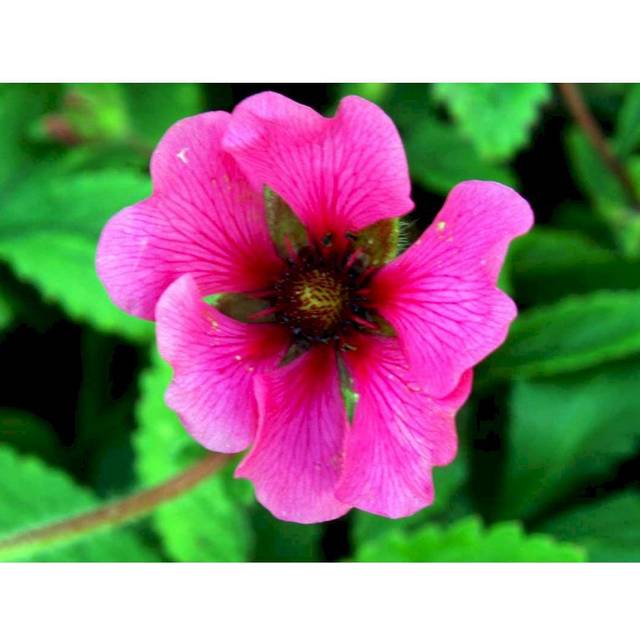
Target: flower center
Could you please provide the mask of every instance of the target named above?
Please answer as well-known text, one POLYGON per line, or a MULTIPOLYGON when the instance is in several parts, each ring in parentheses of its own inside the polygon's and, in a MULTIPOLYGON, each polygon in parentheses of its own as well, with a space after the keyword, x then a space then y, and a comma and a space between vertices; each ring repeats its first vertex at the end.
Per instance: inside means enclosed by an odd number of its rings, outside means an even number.
POLYGON ((290 329, 296 341, 303 346, 315 342, 338 342, 340 347, 348 348, 345 341, 351 331, 378 328, 372 321, 372 313, 368 310, 365 287, 375 269, 367 268, 368 259, 362 252, 350 246, 345 250, 334 249, 329 241, 319 247, 305 246, 287 260, 287 267, 274 287, 271 307, 278 321, 290 329))
POLYGON ((342 319, 349 297, 349 292, 344 282, 333 273, 323 268, 319 267, 287 274, 275 287, 278 292, 277 303, 280 309, 279 318, 294 329, 298 329, 301 334, 310 337, 330 336, 342 319))
POLYGON ((332 273, 318 269, 314 269, 302 275, 293 283, 292 292, 295 299, 295 307, 302 321, 310 321, 322 329, 330 329, 341 317, 345 303, 348 299, 348 292, 343 283, 336 279, 332 273))

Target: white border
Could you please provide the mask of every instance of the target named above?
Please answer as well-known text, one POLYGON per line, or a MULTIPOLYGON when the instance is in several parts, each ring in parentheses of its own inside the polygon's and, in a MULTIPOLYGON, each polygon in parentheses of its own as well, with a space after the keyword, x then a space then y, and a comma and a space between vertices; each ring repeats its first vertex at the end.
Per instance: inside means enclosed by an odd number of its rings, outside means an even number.
POLYGON ((66 639, 202 638, 223 639, 238 638, 326 640, 348 638, 482 638, 518 640, 549 638, 631 638, 637 625, 637 589, 640 565, 453 564, 449 565, 340 564, 290 565, 261 564, 207 565, 172 564, 160 565, 31 565, 0 565, 1 637, 24 640, 39 638, 66 639))
MULTIPOLYGON (((555 0, 530 3, 500 1, 431 3, 412 0, 350 2, 341 0, 206 3, 183 0, 171 3, 112 0, 106 3, 58 1, 45 3, 23 1, 4 5, 0 25, 0 81, 152 81, 271 82, 492 80, 525 81, 638 81, 638 3, 610 0, 605 4, 555 0)), ((0 632, 3 638, 93 638, 261 638, 452 638, 628 638, 636 627, 639 565, 342 565, 0 565, 0 632)))
POLYGON ((206 81, 210 82, 457 81, 632 81, 640 79, 637 50, 639 5, 628 0, 609 0, 605 3, 570 0, 539 0, 530 3, 511 0, 447 0, 443 2, 408 0, 323 0, 218 1, 140 2, 117 0, 101 3, 66 0, 42 2, 23 0, 3 6, 0 27, 0 81, 206 81))

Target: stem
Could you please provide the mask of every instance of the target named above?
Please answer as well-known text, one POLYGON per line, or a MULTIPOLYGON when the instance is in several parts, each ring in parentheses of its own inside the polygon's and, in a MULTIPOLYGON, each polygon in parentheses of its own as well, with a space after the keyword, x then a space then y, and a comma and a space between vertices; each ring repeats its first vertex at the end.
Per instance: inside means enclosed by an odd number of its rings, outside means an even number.
POLYGON ((603 132, 586 103, 578 85, 571 83, 559 83, 558 88, 571 115, 582 130, 604 163, 619 182, 633 207, 640 210, 640 201, 634 184, 625 166, 615 154, 611 148, 603 132))
POLYGON ((159 485, 98 508, 93 511, 48 525, 19 533, 0 541, 0 553, 4 556, 7 552, 62 540, 67 540, 79 537, 85 533, 126 522, 146 514, 158 506, 183 494, 220 469, 231 456, 217 453, 207 455, 203 460, 159 485))

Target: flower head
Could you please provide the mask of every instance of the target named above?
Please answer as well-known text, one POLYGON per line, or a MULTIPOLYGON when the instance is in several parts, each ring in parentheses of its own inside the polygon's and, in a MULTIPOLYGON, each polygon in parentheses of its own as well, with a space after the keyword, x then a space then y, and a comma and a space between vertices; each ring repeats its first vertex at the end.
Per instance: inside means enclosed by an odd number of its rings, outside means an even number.
POLYGON ((470 392, 473 366, 501 344, 516 313, 515 303, 495 286, 510 239, 527 231, 534 220, 529 205, 510 188, 492 182, 466 181, 453 189, 434 222, 410 248, 396 258, 397 218, 413 209, 406 158, 396 127, 378 107, 358 97, 345 98, 332 119, 277 94, 263 92, 240 103, 232 113, 210 112, 180 121, 167 132, 152 157, 153 196, 114 215, 100 237, 97 270, 114 302, 133 315, 156 320, 159 352, 173 366, 174 378, 165 398, 195 439, 214 451, 237 452, 252 447, 235 474, 253 481, 258 499, 278 518, 307 523, 337 518, 353 507, 391 517, 408 516, 434 500, 431 467, 451 463, 456 453, 455 414, 470 392), (360 398, 349 421, 340 388, 350 383, 360 398), (203 298, 222 293, 215 306, 203 298))

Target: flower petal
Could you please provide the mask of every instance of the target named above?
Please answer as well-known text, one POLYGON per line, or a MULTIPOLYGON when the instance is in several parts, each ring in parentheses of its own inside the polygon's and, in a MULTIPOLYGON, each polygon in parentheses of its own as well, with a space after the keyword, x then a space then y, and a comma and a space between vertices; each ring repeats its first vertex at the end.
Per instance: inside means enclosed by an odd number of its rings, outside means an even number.
POLYGON ((339 379, 335 353, 331 348, 322 346, 313 348, 285 367, 256 377, 256 394, 259 410, 259 428, 253 448, 237 469, 236 476, 251 479, 255 485, 257 499, 278 518, 299 523, 314 523, 336 518, 347 512, 350 507, 336 500, 333 494, 341 466, 343 444, 347 421, 339 384, 339 379))
POLYGON ((235 108, 223 144, 245 170, 256 188, 267 185, 282 197, 292 208, 317 240, 329 232, 340 235, 347 231, 356 231, 382 219, 403 215, 413 208, 407 163, 401 139, 392 121, 379 107, 359 97, 351 96, 343 99, 334 117, 327 119, 311 109, 276 93, 266 92, 247 98, 235 108))
POLYGON ((417 384, 399 347, 397 339, 373 336, 358 338, 356 351, 347 353, 345 359, 352 374, 359 397, 354 414, 352 427, 347 437, 343 474, 336 491, 337 498, 360 509, 388 517, 396 518, 408 516, 433 502, 434 492, 431 471, 433 466, 449 464, 456 456, 457 440, 454 417, 457 410, 467 398, 471 388, 472 372, 466 371, 453 393, 442 399, 433 399, 417 384))
POLYGON ((97 253, 97 271, 113 301, 128 313, 153 320, 156 302, 167 286, 180 275, 191 272, 205 294, 227 292, 244 292, 264 287, 281 267, 269 236, 264 213, 262 193, 253 190, 232 158, 221 150, 221 140, 231 116, 223 112, 211 112, 181 120, 169 129, 154 152, 151 163, 154 192, 150 198, 123 210, 112 218, 102 232, 97 253))
POLYGON ((255 434, 258 415, 253 389, 253 380, 256 374, 276 366, 287 349, 287 337, 285 331, 274 325, 241 323, 226 316, 201 300, 202 295, 193 277, 186 274, 171 284, 159 300, 156 311, 157 319, 157 338, 160 355, 173 366, 174 377, 166 395, 166 403, 178 413, 187 431, 207 449, 228 453, 240 451, 249 446, 255 434))
POLYGON ((409 362, 421 378, 421 383, 427 392, 441 398, 454 389, 464 371, 474 366, 502 343, 517 312, 514 302, 494 285, 511 239, 526 232, 533 224, 533 214, 527 202, 510 188, 493 182, 470 181, 459 184, 452 190, 434 222, 406 252, 381 269, 372 282, 372 298, 382 316, 391 324, 397 333, 409 362))

